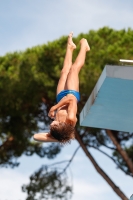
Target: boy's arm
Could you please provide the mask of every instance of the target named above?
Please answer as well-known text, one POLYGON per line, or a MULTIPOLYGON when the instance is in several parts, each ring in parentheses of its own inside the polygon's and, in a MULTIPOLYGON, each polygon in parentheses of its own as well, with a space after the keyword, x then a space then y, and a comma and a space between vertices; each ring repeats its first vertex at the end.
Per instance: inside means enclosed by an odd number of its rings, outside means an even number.
POLYGON ((77 110, 77 103, 73 98, 70 102, 69 106, 68 107, 68 115, 67 119, 68 123, 69 123, 74 126, 75 126, 75 125, 77 121, 77 116, 76 118, 77 110))
POLYGON ((51 108, 48 114, 49 117, 54 118, 55 114, 55 110, 56 110, 60 107, 64 105, 70 104, 70 102, 72 98, 71 97, 67 97, 65 98, 64 98, 57 104, 51 107, 51 108))
POLYGON ((52 137, 50 133, 37 133, 39 134, 34 134, 33 139, 34 137, 34 140, 41 142, 59 142, 59 141, 52 137))

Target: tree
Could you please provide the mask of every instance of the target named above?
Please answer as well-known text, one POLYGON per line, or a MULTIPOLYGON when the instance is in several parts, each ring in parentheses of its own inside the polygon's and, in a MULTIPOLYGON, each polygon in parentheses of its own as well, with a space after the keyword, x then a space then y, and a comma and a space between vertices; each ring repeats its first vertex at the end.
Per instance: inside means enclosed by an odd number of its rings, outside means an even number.
MULTIPOLYGON (((50 159, 54 159, 60 152, 62 147, 58 144, 50 145, 44 148, 40 143, 33 142, 31 139, 32 134, 40 129, 44 130, 50 122, 50 120, 47 115, 49 109, 55 102, 55 92, 65 53, 66 41, 67 37, 61 37, 60 39, 41 46, 39 46, 29 49, 24 52, 9 53, 0 58, 0 92, 1 96, 0 101, 0 163, 2 167, 16 167, 20 164, 16 160, 23 154, 29 156, 36 154, 41 157, 47 156, 50 159)), ((87 56, 84 70, 81 71, 80 76, 80 82, 81 100, 79 104, 78 116, 87 99, 106 64, 119 64, 119 58, 133 59, 133 47, 130 45, 133 38, 133 31, 130 29, 117 31, 107 27, 104 27, 96 31, 91 30, 86 34, 81 34, 76 38, 74 38, 74 42, 78 42, 84 36, 89 42, 91 50, 87 56)), ((123 133, 116 131, 87 128, 80 127, 77 123, 76 130, 76 138, 80 146, 91 161, 96 169, 112 188, 121 199, 126 200, 128 199, 119 188, 99 166, 96 161, 89 152, 90 147, 96 149, 112 160, 121 171, 130 176, 133 176, 133 146, 130 142, 133 136, 133 133, 123 133), (110 150, 111 154, 107 154, 102 148, 103 146, 110 150)), ((54 169, 49 166, 43 166, 31 176, 29 185, 23 185, 23 191, 28 193, 27 200, 33 199, 37 199, 38 194, 40 199, 48 199, 48 194, 55 199, 70 199, 71 195, 72 187, 67 184, 67 176, 66 171, 76 153, 77 149, 72 157, 72 158, 67 164, 65 169, 61 171, 57 171, 56 165, 54 169)), ((74 54, 74 59, 77 54, 78 47, 74 54)))

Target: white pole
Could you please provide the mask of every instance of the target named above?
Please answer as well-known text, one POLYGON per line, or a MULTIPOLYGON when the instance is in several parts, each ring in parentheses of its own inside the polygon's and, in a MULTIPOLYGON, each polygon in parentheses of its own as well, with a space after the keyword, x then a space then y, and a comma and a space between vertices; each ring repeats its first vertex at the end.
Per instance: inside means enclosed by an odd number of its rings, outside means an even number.
POLYGON ((121 59, 118 61, 122 62, 126 62, 133 63, 133 60, 129 60, 121 59))

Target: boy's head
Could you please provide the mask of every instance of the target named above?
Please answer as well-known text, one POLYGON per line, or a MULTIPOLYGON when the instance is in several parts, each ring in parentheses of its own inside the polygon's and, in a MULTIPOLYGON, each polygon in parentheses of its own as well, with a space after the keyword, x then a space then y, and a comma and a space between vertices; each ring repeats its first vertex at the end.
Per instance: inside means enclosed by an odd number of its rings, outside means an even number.
POLYGON ((64 122, 59 122, 55 123, 52 123, 50 127, 50 132, 51 136, 57 140, 61 143, 69 143, 71 139, 74 139, 75 137, 75 130, 73 126, 64 122))

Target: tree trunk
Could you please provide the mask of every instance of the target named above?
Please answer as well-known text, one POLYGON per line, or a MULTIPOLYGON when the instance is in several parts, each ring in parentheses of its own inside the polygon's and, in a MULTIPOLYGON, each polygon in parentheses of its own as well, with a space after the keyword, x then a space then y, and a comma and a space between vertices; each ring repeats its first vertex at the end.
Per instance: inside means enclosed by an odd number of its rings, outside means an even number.
POLYGON ((115 185, 115 184, 109 177, 99 166, 88 150, 86 146, 84 144, 79 134, 77 132, 76 137, 76 138, 82 148, 86 155, 91 161, 97 171, 106 181, 112 188, 119 197, 123 200, 128 200, 128 199, 125 195, 119 188, 119 187, 115 185))
POLYGON ((120 144, 119 144, 114 136, 110 130, 106 130, 106 132, 112 141, 113 143, 116 147, 118 151, 126 163, 128 167, 132 174, 133 174, 133 164, 131 160, 125 150, 122 149, 120 144))

